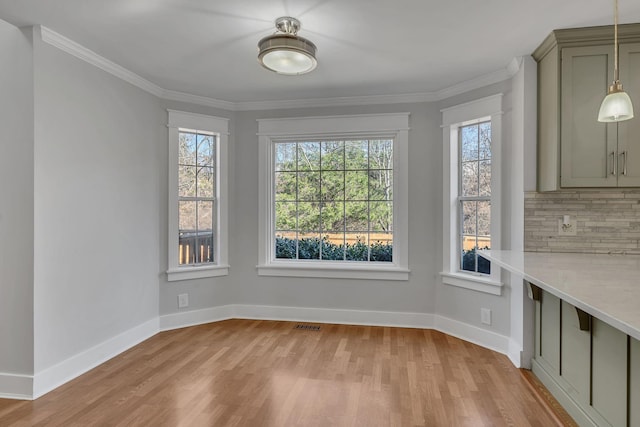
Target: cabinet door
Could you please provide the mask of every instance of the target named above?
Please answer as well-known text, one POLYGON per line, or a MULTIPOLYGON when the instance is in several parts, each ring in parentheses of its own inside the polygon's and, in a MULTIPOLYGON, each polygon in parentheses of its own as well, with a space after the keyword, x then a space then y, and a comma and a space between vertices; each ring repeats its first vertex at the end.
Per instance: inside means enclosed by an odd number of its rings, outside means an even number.
POLYGON ((590 403, 590 362, 591 364, 590 355, 591 335, 589 331, 580 330, 578 315, 574 306, 562 300, 561 350, 561 376, 567 383, 567 393, 583 407, 588 407, 590 403))
POLYGON ((640 43, 627 44, 620 45, 620 79, 623 84, 624 89, 629 95, 634 105, 635 118, 618 124, 619 139, 618 146, 619 173, 618 178, 618 185, 625 187, 640 187, 640 43))
POLYGON ((543 291, 541 300, 537 307, 537 317, 536 322, 538 329, 536 332, 536 353, 535 357, 540 364, 546 369, 549 374, 560 375, 560 332, 561 300, 553 295, 543 291))
POLYGON ((593 317, 592 331, 592 408, 613 426, 627 426, 627 337, 628 335, 593 317))
POLYGON ((617 137, 615 124, 605 124, 597 121, 600 104, 605 96, 613 71, 613 46, 590 46, 586 47, 563 48, 562 53, 561 96, 561 187, 613 187, 617 185, 615 162, 617 158, 617 137))

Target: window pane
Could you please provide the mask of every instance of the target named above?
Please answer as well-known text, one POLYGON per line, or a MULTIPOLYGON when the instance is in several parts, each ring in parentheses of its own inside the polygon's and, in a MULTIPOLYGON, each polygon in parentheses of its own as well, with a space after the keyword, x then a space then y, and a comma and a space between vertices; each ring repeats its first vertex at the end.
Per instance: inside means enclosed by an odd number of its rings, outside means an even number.
POLYGON ((276 202, 275 207, 275 226, 278 233, 286 231, 294 231, 293 237, 295 237, 295 231, 297 228, 297 203, 293 202, 276 202))
POLYGON ((205 166, 214 166, 214 137, 210 135, 197 134, 197 161, 198 165, 205 166))
POLYGON ((196 134, 192 133, 179 132, 179 156, 178 161, 180 165, 196 165, 196 134))
POLYGON ((392 232, 393 224, 393 210, 391 202, 369 202, 370 218, 369 231, 375 231, 392 232))
POLYGON ((303 142, 298 144, 298 170, 320 170, 320 142, 303 142))
POLYGON ((368 202, 345 202, 345 214, 346 218, 345 223, 345 231, 364 232, 368 231, 368 202))
POLYGON ((296 153, 297 143, 277 143, 275 146, 275 171, 294 171, 296 168, 296 153))
MULTIPOLYGON (((477 204, 477 213, 478 217, 477 222, 477 235, 488 238, 490 235, 490 201, 478 201, 477 204)), ((478 245, 480 249, 485 248, 490 248, 490 243, 488 239, 483 240, 487 244, 478 245)))
POLYGON ((334 172, 328 171, 322 173, 321 199, 324 201, 343 201, 345 197, 344 186, 344 178, 345 180, 344 172, 334 172))
POLYGON ((196 166, 178 166, 178 193, 179 197, 196 197, 196 166))
POLYGON ((196 217, 196 202, 188 201, 180 201, 179 204, 179 230, 187 232, 195 232, 197 228, 196 217))
POLYGON ((297 255, 297 240, 295 237, 295 233, 292 234, 276 232, 276 259, 295 259, 297 255))
POLYGON ((369 261, 369 244, 368 235, 365 233, 346 233, 346 238, 347 244, 345 250, 345 256, 346 260, 355 261, 369 261))
POLYGON ((319 233, 307 233, 303 234, 300 234, 300 237, 298 241, 298 259, 320 259, 320 251, 321 239, 319 233))
POLYGON ((198 228, 198 232, 209 231, 213 230, 214 218, 213 201, 197 201, 198 210, 197 215, 198 219, 197 228, 198 228))
POLYGON ((299 172, 298 175, 298 199, 305 201, 320 201, 320 172, 299 172))
POLYGON ((341 261, 345 259, 344 234, 343 233, 337 234, 327 234, 325 233, 322 237, 322 249, 321 258, 324 260, 332 260, 334 261, 339 260, 341 261))
POLYGON ((347 141, 345 144, 345 169, 350 170, 366 170, 368 167, 368 141, 347 141))
POLYGON ((344 143, 341 141, 330 141, 328 142, 322 142, 322 158, 321 162, 323 170, 340 170, 344 169, 344 143))
POLYGON ((369 169, 393 169, 393 140, 371 140, 369 143, 369 169))
MULTIPOLYGON (((476 236, 476 226, 477 202, 473 201, 461 201, 462 207, 462 234, 466 236, 476 236)), ((475 246, 475 240, 474 243, 475 246)))
POLYGON ((369 200, 392 200, 393 182, 392 183, 393 173, 391 170, 374 170, 369 172, 369 200))
POLYGON ((321 220, 322 228, 321 228, 323 232, 338 232, 342 233, 344 230, 344 203, 324 203, 321 212, 321 220))
POLYGON ((370 261, 385 262, 392 262, 393 260, 392 254, 393 242, 393 237, 391 233, 377 232, 379 233, 370 233, 370 261))
POLYGON ((491 161, 479 161, 479 195, 485 197, 489 197, 491 194, 491 161))
POLYGON ((462 175, 461 179, 462 195, 465 196, 478 196, 479 189, 478 188, 478 162, 462 162, 462 175))
POLYGON ((197 173, 197 197, 212 198, 215 196, 214 185, 214 169, 210 167, 199 167, 197 173))
POLYGON ((365 169, 364 171, 349 171, 345 172, 345 200, 353 200, 366 201, 368 198, 368 173, 365 169))
POLYGON ((196 263, 197 246, 196 245, 197 238, 196 215, 196 202, 179 202, 179 265, 196 263))
POLYGON ((491 122, 486 122, 479 125, 479 159, 491 159, 491 122))
POLYGON ((295 201, 297 198, 296 191, 297 187, 296 182, 297 178, 297 174, 294 172, 276 172, 275 175, 275 199, 279 201, 282 200, 295 201))
POLYGON ((478 125, 472 125, 470 126, 466 126, 461 128, 461 161, 470 161, 478 159, 478 125))
POLYGON ((318 202, 298 202, 298 229, 301 234, 310 233, 310 232, 319 235, 320 225, 320 206, 318 202))

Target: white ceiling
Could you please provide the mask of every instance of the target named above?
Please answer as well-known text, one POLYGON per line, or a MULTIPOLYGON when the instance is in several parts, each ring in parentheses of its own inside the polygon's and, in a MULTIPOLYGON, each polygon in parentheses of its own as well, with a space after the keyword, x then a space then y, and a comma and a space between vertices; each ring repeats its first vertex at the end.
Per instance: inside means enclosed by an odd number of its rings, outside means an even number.
MULTIPOLYGON (((0 18, 18 26, 41 24, 166 89, 233 102, 284 100, 421 93, 433 93, 506 68, 514 57, 530 54, 552 29, 609 24, 613 23, 613 0, 452 0, 436 2, 432 0, 238 0, 229 1, 209 0, 0 0, 0 18), (302 21, 300 35, 313 41, 318 47, 318 68, 311 73, 301 76, 281 76, 263 69, 256 60, 258 39, 275 32, 274 19, 286 15, 294 16, 302 21)), ((640 0, 620 0, 620 23, 640 22, 640 0)))

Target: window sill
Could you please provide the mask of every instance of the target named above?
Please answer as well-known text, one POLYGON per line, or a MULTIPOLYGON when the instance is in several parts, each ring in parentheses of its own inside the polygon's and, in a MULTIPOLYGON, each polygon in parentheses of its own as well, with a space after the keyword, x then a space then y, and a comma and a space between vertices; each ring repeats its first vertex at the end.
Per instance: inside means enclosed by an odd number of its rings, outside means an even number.
POLYGON ((363 265, 352 263, 327 263, 296 261, 295 264, 290 262, 264 264, 257 266, 259 276, 297 277, 316 278, 332 278, 355 279, 378 280, 408 281, 410 270, 392 264, 390 265, 372 264, 363 265))
POLYGON ((466 273, 452 272, 441 272, 442 280, 444 284, 463 288, 494 295, 501 295, 503 284, 500 282, 485 278, 479 275, 475 275, 466 273))
POLYGON ((167 279, 169 282, 204 278, 213 277, 225 276, 229 274, 229 265, 207 265, 205 266, 187 266, 174 268, 167 270, 167 279))

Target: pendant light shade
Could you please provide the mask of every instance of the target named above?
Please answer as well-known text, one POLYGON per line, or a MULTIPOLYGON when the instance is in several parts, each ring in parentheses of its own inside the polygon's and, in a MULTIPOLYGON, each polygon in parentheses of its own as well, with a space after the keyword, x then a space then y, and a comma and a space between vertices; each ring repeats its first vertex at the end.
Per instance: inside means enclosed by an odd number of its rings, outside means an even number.
POLYGON ((632 119, 634 116, 632 101, 626 92, 624 92, 622 84, 619 80, 618 57, 618 33, 617 29, 618 17, 618 0, 614 0, 614 82, 609 86, 607 95, 604 99, 599 110, 598 119, 599 122, 618 122, 632 119))
POLYGON ((634 117, 633 105, 628 94, 622 90, 622 85, 618 82, 619 91, 618 89, 611 90, 614 85, 610 86, 608 94, 604 99, 599 110, 598 121, 603 122, 616 122, 628 120, 634 117))
POLYGON ((266 37, 260 40, 258 44, 259 50, 258 60, 262 66, 279 74, 290 75, 298 75, 308 73, 317 67, 317 61, 315 56, 317 48, 313 43, 306 39, 297 35, 297 32, 300 28, 300 23, 297 19, 289 17, 281 17, 276 20, 277 33, 266 37))

